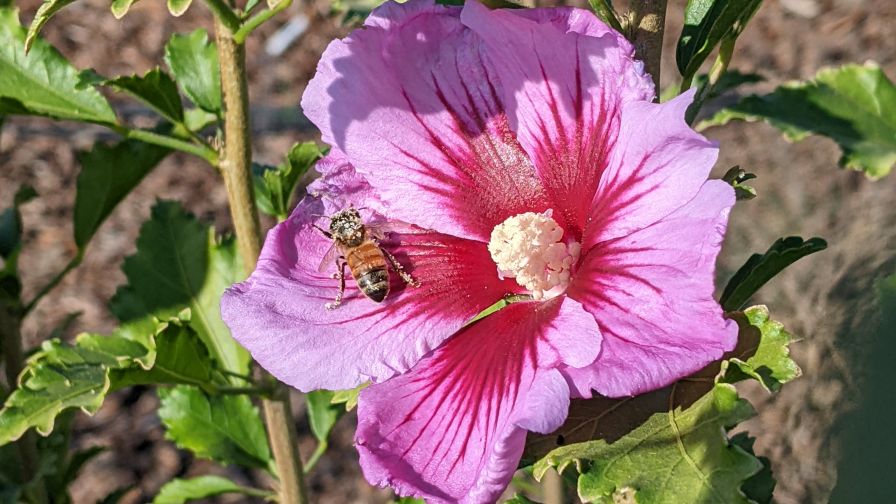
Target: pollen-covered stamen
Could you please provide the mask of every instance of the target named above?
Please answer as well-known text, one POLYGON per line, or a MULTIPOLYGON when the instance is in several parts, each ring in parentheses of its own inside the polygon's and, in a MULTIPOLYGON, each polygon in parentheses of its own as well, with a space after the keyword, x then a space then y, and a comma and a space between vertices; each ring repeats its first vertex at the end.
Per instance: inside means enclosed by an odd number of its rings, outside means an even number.
POLYGON ((515 278, 517 282, 531 292, 536 300, 564 291, 570 280, 570 270, 580 254, 581 246, 576 242, 566 243, 562 242, 564 231, 551 217, 550 211, 543 213, 529 212, 510 217, 493 229, 488 248, 501 274, 505 277, 515 278))

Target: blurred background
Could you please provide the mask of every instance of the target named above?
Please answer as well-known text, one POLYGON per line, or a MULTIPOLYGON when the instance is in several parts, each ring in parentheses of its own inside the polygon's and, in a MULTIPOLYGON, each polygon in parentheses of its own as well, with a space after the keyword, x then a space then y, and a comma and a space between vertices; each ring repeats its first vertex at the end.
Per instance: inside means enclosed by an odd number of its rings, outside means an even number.
MULTIPOLYGON (((892 498, 857 500, 855 490, 888 484, 886 473, 894 467, 893 432, 887 432, 896 380, 887 367, 896 354, 896 325, 882 325, 875 282, 896 271, 896 175, 877 182, 837 168, 838 150, 832 141, 815 136, 791 146, 770 126, 736 123, 706 132, 722 144, 715 177, 736 164, 758 175, 756 200, 740 202, 734 209, 718 271, 721 285, 754 252, 762 252, 781 235, 821 236, 829 241, 829 249, 800 261, 764 287, 754 301, 770 305, 771 315, 802 340, 791 347, 805 374, 773 398, 757 388, 744 391, 760 414, 743 426, 758 436, 756 453, 771 458, 778 484, 774 499, 781 504, 828 502, 840 472, 842 477, 834 502, 892 502, 892 498)), ((732 69, 763 74, 768 80, 752 89, 765 91, 786 80, 811 78, 822 66, 875 60, 891 78, 896 77, 896 0, 767 0, 738 42, 732 69)), ((82 314, 65 330, 69 339, 81 331, 109 332, 115 324, 105 304, 125 278, 119 268, 124 257, 134 252, 136 235, 156 198, 175 199, 223 233, 230 230, 224 190, 212 168, 181 153, 169 156, 119 206, 90 245, 84 263, 40 304, 23 329, 27 347, 37 344, 72 311, 82 314)), ((9 206, 19 185, 31 184, 41 196, 23 207, 25 248, 20 261, 26 299, 53 276, 75 253, 70 222, 78 167, 74 153, 111 134, 101 128, 33 118, 9 117, 0 134, 0 208, 9 206)), ((250 37, 248 48, 255 161, 276 164, 294 142, 318 136, 299 111, 299 99, 326 44, 349 31, 328 0, 301 1, 250 37)), ((76 449, 100 444, 109 448, 86 467, 72 489, 76 503, 94 502, 118 487, 134 485, 122 502, 146 502, 172 477, 222 472, 218 465, 195 459, 166 441, 155 411, 156 395, 151 389, 137 388, 113 394, 95 417, 77 416, 73 444, 76 449)), ((138 1, 121 21, 113 18, 106 0, 82 0, 59 12, 42 32, 78 68, 93 67, 103 75, 143 73, 162 62, 163 45, 171 33, 213 28, 210 14, 197 2, 181 18, 172 18, 161 0, 138 1)), ((328 452, 308 477, 313 503, 389 503, 392 493, 371 488, 361 476, 352 442, 355 418, 348 414, 337 426, 328 452)), ((675 84, 674 44, 681 30, 685 0, 673 0, 669 4, 663 85, 675 84)), ((109 98, 135 124, 150 125, 150 112, 119 95, 109 98)), ((295 400, 303 453, 310 454, 315 443, 302 413, 303 401, 295 400)), ((25 23, 31 20, 41 0, 18 1, 25 23)), ((236 481, 250 483, 260 475, 229 473, 236 481)))

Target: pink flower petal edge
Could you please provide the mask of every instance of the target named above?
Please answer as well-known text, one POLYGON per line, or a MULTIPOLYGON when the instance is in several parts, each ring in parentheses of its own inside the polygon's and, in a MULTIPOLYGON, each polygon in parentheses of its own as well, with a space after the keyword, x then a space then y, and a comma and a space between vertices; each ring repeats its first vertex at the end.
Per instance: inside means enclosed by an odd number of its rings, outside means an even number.
POLYGON ((593 360, 600 348, 599 331, 593 318, 575 300, 557 298, 545 303, 515 303, 462 330, 408 373, 362 390, 358 408, 359 422, 356 441, 365 475, 373 484, 393 486, 400 495, 422 497, 431 503, 469 503, 494 502, 508 484, 519 462, 527 430, 547 433, 559 427, 567 416, 570 391, 556 366, 593 360))
POLYGON ((592 389, 611 397, 630 396, 663 387, 719 358, 736 344, 737 327, 734 321, 724 319, 722 310, 713 297, 715 261, 722 243, 730 209, 735 201, 733 188, 718 179, 706 182, 693 200, 658 222, 629 235, 597 244, 586 256, 567 294, 580 301, 599 322, 604 339, 602 353, 592 365, 579 369, 568 368, 564 371, 578 397, 590 397, 592 389))

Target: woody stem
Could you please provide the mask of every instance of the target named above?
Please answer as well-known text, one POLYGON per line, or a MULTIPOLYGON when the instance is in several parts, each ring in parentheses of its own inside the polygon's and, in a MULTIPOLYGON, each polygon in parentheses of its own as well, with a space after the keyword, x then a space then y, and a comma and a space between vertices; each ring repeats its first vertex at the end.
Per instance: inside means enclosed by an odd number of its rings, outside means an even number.
MULTIPOLYGON (((247 275, 254 270, 261 247, 261 231, 251 178, 251 140, 249 124, 247 78, 245 62, 245 47, 235 39, 235 31, 216 15, 216 31, 217 47, 220 65, 224 108, 224 130, 225 142, 219 164, 219 168, 223 176, 236 236, 238 249, 247 275)), ((277 383, 270 396, 261 400, 269 438, 279 478, 279 501, 284 504, 303 504, 307 502, 302 465, 298 450, 297 436, 291 410, 289 392, 282 384, 277 383)))
POLYGON ((657 96, 661 93, 661 64, 667 0, 632 0, 631 4, 632 18, 632 41, 635 46, 637 57, 645 62, 645 70, 652 76, 657 96))

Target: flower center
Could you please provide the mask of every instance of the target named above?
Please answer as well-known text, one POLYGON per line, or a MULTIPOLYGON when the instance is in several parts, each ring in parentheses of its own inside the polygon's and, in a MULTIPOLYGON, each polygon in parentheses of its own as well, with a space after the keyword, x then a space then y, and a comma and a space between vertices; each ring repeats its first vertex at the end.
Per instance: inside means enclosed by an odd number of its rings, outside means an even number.
POLYGON ((564 231, 552 218, 550 210, 543 213, 528 212, 510 217, 493 229, 488 247, 491 256, 495 262, 502 277, 515 278, 517 282, 531 292, 535 300, 555 296, 563 292, 569 284, 572 264, 577 260, 582 247, 576 242, 567 243, 562 242, 564 231))

